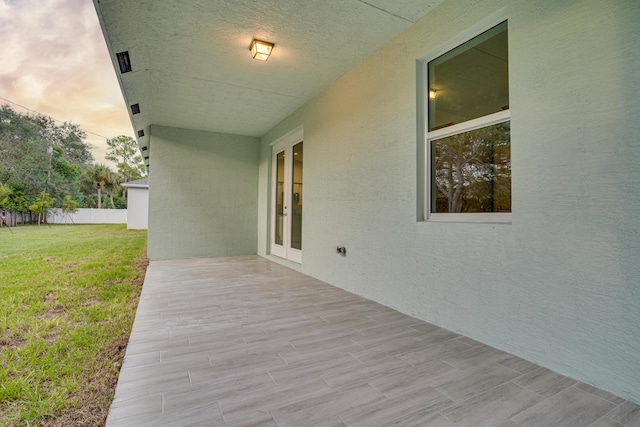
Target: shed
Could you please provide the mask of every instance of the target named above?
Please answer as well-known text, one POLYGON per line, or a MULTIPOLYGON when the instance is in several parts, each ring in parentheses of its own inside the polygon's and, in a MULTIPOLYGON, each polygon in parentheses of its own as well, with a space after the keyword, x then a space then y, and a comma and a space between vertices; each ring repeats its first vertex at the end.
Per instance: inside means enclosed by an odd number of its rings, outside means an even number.
POLYGON ((127 229, 148 229, 148 217, 149 195, 149 178, 146 177, 141 179, 124 183, 121 185, 128 189, 127 218, 127 229))

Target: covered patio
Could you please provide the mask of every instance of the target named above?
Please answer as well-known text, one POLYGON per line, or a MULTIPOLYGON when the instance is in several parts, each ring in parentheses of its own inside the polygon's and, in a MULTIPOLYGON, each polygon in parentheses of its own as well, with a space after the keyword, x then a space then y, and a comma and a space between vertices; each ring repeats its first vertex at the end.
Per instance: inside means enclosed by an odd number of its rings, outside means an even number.
POLYGON ((257 256, 239 256, 150 262, 134 326, 106 426, 392 426, 499 426, 503 427, 560 426, 625 427, 640 426, 640 407, 618 397, 447 330, 416 319, 257 256))

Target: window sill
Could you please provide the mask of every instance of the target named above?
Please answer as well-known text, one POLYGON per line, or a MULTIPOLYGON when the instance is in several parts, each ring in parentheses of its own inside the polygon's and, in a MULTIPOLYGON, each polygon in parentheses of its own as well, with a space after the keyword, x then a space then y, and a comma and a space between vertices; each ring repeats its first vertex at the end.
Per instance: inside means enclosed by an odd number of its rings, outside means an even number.
POLYGON ((512 213, 431 213, 426 220, 426 222, 440 222, 463 223, 476 223, 499 224, 512 224, 512 213))

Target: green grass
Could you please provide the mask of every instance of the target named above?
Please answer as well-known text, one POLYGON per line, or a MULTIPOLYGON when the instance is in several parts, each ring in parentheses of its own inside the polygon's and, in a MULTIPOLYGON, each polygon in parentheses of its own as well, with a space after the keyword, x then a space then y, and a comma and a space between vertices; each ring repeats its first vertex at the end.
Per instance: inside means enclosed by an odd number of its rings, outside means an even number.
POLYGON ((0 427, 21 426, 103 425, 113 394, 119 369, 133 321, 146 265, 146 231, 127 230, 124 225, 37 226, 0 228, 0 427))

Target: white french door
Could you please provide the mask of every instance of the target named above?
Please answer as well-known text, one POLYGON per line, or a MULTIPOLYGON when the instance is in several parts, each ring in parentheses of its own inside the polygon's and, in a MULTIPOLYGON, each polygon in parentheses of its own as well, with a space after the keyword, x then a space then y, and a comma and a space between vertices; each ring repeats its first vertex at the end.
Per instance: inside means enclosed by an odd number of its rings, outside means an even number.
POLYGON ((302 133, 298 132, 273 147, 272 166, 271 234, 271 254, 299 263, 302 263, 302 219, 303 197, 303 146, 302 133))

